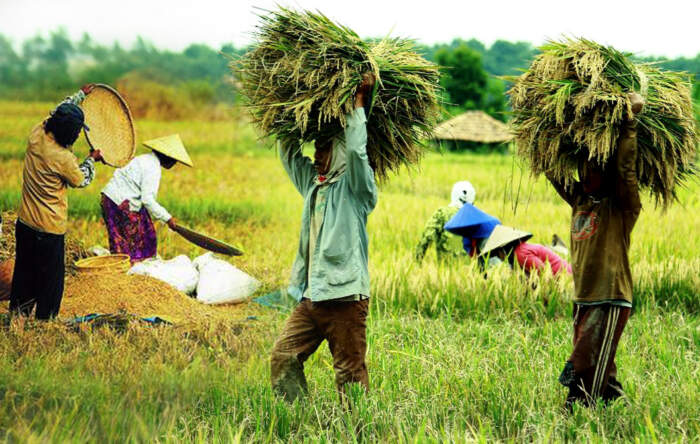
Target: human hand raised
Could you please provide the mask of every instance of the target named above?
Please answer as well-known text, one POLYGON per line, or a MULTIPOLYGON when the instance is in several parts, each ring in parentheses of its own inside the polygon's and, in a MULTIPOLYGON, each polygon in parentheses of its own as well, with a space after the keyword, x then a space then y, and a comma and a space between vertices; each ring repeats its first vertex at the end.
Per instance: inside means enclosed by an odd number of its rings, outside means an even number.
POLYGON ((644 106, 645 102, 643 97, 639 94, 635 92, 629 92, 628 95, 631 105, 632 111, 634 115, 633 117, 639 114, 642 110, 644 106))
POLYGON ((86 95, 87 95, 94 90, 94 89, 96 85, 93 83, 88 83, 84 85, 79 89, 86 95))
POLYGON ((102 155, 101 150, 97 149, 99 150, 91 150, 89 154, 89 158, 90 157, 96 162, 103 162, 104 164, 104 159, 102 155))

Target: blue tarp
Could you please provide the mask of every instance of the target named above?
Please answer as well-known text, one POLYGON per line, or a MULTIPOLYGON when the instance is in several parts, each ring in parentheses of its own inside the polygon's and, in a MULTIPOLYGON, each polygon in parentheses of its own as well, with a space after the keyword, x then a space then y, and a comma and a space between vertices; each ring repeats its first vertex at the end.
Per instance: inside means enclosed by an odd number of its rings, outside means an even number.
POLYGON ((495 227, 501 222, 496 218, 480 210, 471 204, 465 203, 459 211, 445 224, 444 229, 454 234, 462 236, 466 238, 488 238, 495 227))
POLYGON ((266 307, 284 311, 289 311, 295 307, 298 303, 297 301, 284 290, 278 290, 253 299, 253 302, 255 302, 266 307))

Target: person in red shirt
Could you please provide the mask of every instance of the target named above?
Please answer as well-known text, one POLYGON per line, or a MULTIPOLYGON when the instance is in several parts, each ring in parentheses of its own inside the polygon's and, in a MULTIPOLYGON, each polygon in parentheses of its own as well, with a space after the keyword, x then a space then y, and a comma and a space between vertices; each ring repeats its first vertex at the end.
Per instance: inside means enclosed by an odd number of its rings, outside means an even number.
POLYGON ((513 266, 516 260, 521 268, 529 275, 534 272, 540 274, 544 272, 548 263, 554 275, 562 273, 572 274, 571 265, 551 250, 543 245, 527 243, 526 241, 532 237, 530 233, 502 225, 496 226, 482 249, 481 256, 497 257, 508 262, 513 266))

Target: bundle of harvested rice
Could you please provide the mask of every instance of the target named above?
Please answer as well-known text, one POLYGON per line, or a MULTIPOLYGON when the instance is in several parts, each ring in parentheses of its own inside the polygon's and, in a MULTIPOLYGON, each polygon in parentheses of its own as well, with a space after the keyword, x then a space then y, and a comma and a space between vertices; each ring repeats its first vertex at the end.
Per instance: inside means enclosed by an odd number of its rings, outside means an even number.
POLYGON ((372 72, 377 79, 369 109, 367 150, 370 163, 378 178, 385 178, 389 171, 417 162, 421 156, 421 143, 430 137, 438 115, 439 68, 418 55, 411 41, 393 38, 374 43, 364 42, 349 28, 336 24, 320 13, 302 12, 283 8, 260 17, 254 48, 240 59, 231 63, 232 70, 240 77, 242 93, 246 98, 254 121, 266 135, 274 135, 287 147, 318 139, 323 140, 340 135, 345 125, 345 115, 353 110, 353 96, 361 82, 363 73, 372 72))
MULTIPOLYGON (((2 232, 0 236, 0 261, 15 258, 15 225, 17 217, 15 213, 6 212, 2 214, 3 223, 2 232)), ((75 261, 92 256, 85 248, 81 241, 72 237, 67 235, 65 239, 65 271, 66 275, 72 275, 76 274, 75 261)))
POLYGON ((67 280, 60 311, 60 317, 72 317, 95 313, 107 314, 111 313, 124 312, 141 316, 149 316, 156 315, 173 322, 203 321, 230 318, 241 308, 232 306, 214 307, 202 304, 164 282, 147 276, 119 274, 91 275, 79 274, 67 280))
POLYGON ((509 92, 514 117, 511 122, 515 135, 519 154, 528 160, 535 174, 547 172, 567 185, 574 183, 578 163, 583 160, 595 162, 604 167, 614 154, 620 135, 621 125, 631 111, 631 105, 627 93, 633 91, 640 93, 647 101, 638 119, 638 157, 637 172, 640 186, 648 190, 665 206, 674 201, 676 185, 682 185, 695 171, 697 140, 688 76, 681 73, 663 71, 650 64, 633 64, 626 54, 584 39, 567 39, 560 42, 550 42, 540 48, 541 54, 536 57, 527 72, 510 80, 515 83, 509 92))

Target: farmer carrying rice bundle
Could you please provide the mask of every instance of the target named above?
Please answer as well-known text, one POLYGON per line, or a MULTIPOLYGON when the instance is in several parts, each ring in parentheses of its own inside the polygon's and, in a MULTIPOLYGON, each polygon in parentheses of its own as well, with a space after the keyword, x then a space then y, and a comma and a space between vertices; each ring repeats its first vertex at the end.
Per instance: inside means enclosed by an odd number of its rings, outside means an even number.
POLYGON ((451 201, 449 205, 437 209, 433 214, 426 224, 420 240, 415 250, 415 258, 417 262, 421 263, 431 243, 435 245, 435 249, 438 260, 444 260, 448 258, 462 256, 465 254, 465 250, 459 237, 445 230, 445 224, 466 204, 473 204, 476 196, 476 191, 470 182, 466 181, 461 181, 454 184, 451 193, 451 201))
POLYGON ((281 158, 288 174, 305 201, 298 254, 293 267, 290 293, 301 302, 288 320, 272 351, 271 374, 273 387, 289 399, 296 398, 306 387, 302 363, 327 339, 333 356, 337 385, 342 396, 346 383, 358 383, 368 388, 368 375, 365 363, 366 331, 369 290, 367 218, 377 201, 375 178, 386 178, 389 172, 418 161, 422 152, 419 144, 429 137, 438 115, 437 92, 439 85, 438 67, 419 56, 408 40, 390 39, 371 44, 364 42, 350 29, 337 25, 321 14, 280 9, 261 18, 254 48, 231 66, 238 75, 254 121, 265 135, 274 136, 279 142, 281 158), (316 149, 314 164, 300 152, 302 143, 314 141, 316 149))
POLYGON ((175 218, 162 206, 156 201, 161 177, 161 168, 170 169, 179 162, 192 168, 193 164, 179 136, 173 135, 144 142, 144 145, 153 151, 133 158, 125 167, 115 170, 112 178, 102 191, 101 204, 103 217, 108 233, 110 252, 130 255, 132 263, 156 256, 157 250, 157 238, 152 218, 164 222, 173 230, 177 222, 175 218))
POLYGON ((648 65, 634 65, 621 53, 585 40, 546 44, 527 72, 518 78, 510 92, 515 117, 513 121, 519 153, 529 160, 534 173, 544 173, 564 200, 572 206, 571 247, 575 293, 574 298, 574 349, 558 380, 569 389, 566 403, 569 408, 577 401, 589 406, 601 398, 606 402, 621 396, 622 388, 616 377, 615 354, 621 334, 629 317, 632 305, 632 279, 628 256, 632 230, 641 211, 640 188, 647 188, 666 206, 675 199, 675 189, 693 172, 697 141, 687 79, 682 75, 663 71, 648 65))
POLYGON ((301 147, 281 147, 280 153, 284 167, 293 183, 305 200, 298 253, 294 263, 289 291, 300 303, 291 314, 271 353, 271 376, 273 387, 290 401, 305 392, 307 386, 303 368, 304 363, 324 340, 328 341, 333 360, 337 386, 342 397, 347 383, 358 383, 368 389, 368 374, 365 362, 366 344, 366 320, 369 302, 368 239, 366 222, 377 201, 377 192, 373 173, 366 155, 367 131, 364 111, 374 80, 370 73, 359 87, 354 99, 355 109, 348 117, 344 137, 317 141, 313 162, 301 154, 301 147))
POLYGON ((534 174, 545 173, 571 191, 575 182, 579 164, 594 165, 601 169, 614 168, 617 149, 626 132, 626 120, 632 113, 632 101, 627 92, 636 92, 646 99, 645 111, 637 119, 639 123, 636 128, 639 149, 635 166, 636 179, 639 187, 650 191, 657 201, 665 205, 671 204, 675 198, 676 186, 682 185, 693 172, 698 140, 695 130, 695 120, 691 98, 689 76, 661 70, 650 64, 634 64, 622 53, 586 40, 568 40, 563 42, 552 42, 539 48, 542 52, 523 75, 512 79, 514 84, 509 92, 513 113, 511 122, 519 154, 529 162, 534 174))
POLYGON ((89 83, 74 95, 68 98, 55 109, 48 118, 33 128, 30 134, 24 161, 22 193, 16 228, 16 256, 10 298, 10 312, 28 316, 36 306, 35 316, 39 319, 48 319, 56 316, 59 311, 64 289, 65 257, 65 235, 67 227, 67 187, 84 188, 93 181, 95 174, 95 161, 103 160, 99 150, 93 150, 80 165, 72 151, 72 147, 83 129, 89 130, 85 124, 85 115, 79 106, 95 86, 89 83))

